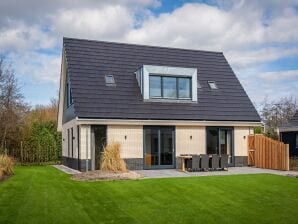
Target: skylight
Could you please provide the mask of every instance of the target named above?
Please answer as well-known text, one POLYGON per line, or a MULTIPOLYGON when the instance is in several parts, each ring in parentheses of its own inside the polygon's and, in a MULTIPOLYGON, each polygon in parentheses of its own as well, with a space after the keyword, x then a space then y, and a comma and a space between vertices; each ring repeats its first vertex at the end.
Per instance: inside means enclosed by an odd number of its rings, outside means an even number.
POLYGON ((218 89, 217 85, 216 85, 215 81, 208 81, 208 82, 210 89, 218 89))
POLYGON ((107 86, 115 86, 116 85, 115 80, 113 75, 105 75, 105 82, 107 86))

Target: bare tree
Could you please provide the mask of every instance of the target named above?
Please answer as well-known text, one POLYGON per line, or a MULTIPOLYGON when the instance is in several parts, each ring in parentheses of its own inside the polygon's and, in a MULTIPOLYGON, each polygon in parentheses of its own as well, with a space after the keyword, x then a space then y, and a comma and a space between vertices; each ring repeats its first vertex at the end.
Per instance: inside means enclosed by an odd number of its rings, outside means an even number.
POLYGON ((284 97, 280 99, 277 101, 269 101, 268 98, 265 98, 260 107, 261 108, 260 113, 262 119, 265 125, 265 131, 267 135, 273 138, 277 138, 278 137, 276 132, 275 131, 277 127, 287 124, 293 115, 294 115, 298 108, 298 104, 296 99, 294 97, 290 96, 288 97, 284 97))
POLYGON ((0 60, 0 148, 4 148, 6 144, 13 144, 19 136, 17 132, 22 121, 27 108, 26 104, 23 101, 23 97, 20 91, 16 77, 14 71, 11 66, 3 57, 0 60))

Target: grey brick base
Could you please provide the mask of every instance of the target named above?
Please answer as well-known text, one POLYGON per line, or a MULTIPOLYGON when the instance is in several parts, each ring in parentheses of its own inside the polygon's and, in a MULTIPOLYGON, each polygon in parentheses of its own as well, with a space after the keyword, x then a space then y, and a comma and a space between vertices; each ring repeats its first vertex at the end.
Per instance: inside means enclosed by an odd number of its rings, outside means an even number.
POLYGON ((249 166, 248 165, 248 157, 246 156, 235 156, 234 159, 235 163, 234 161, 234 166, 237 167, 249 166))
POLYGON ((91 160, 85 161, 87 160, 78 160, 77 158, 63 157, 62 158, 62 164, 73 169, 83 171, 81 172, 85 172, 87 167, 87 161, 88 163, 88 169, 90 172, 91 168, 91 160))
POLYGON ((143 158, 127 158, 123 160, 127 163, 126 164, 128 169, 131 170, 142 170, 143 168, 143 158))

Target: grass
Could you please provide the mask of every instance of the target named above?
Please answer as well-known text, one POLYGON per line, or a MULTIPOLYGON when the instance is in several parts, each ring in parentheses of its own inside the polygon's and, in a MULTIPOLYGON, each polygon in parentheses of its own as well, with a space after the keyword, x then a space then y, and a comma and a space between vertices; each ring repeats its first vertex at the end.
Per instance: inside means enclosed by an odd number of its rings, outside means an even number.
POLYGON ((63 173, 50 166, 43 167, 16 167, 14 176, 5 181, 0 183, 0 223, 123 223, 240 223, 298 223, 298 179, 266 174, 183 178, 151 179, 132 181, 98 182, 79 182, 71 180, 69 175, 63 173))

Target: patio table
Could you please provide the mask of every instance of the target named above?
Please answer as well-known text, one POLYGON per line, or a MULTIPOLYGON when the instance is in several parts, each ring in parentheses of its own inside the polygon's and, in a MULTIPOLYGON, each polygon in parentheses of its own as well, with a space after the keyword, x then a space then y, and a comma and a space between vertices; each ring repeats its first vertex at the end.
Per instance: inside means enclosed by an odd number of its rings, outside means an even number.
POLYGON ((181 163, 181 171, 185 171, 185 161, 188 159, 192 159, 192 155, 181 155, 177 157, 180 159, 181 163))

